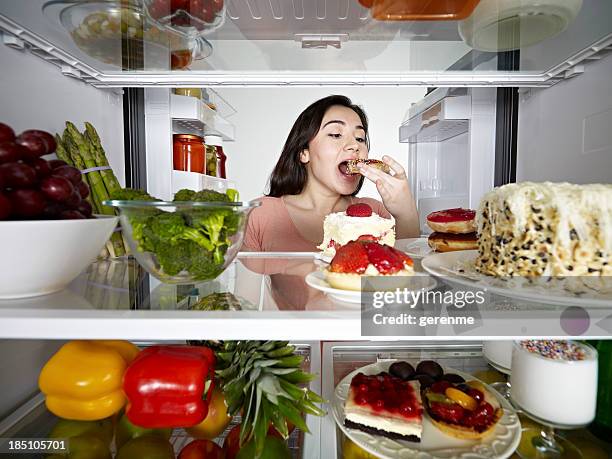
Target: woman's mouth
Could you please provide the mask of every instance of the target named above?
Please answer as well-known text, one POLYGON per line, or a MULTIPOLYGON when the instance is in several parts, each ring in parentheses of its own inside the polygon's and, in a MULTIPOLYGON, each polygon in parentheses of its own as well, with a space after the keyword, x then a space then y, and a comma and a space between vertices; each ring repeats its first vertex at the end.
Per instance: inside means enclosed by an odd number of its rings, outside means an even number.
POLYGON ((342 161, 338 166, 338 168, 341 174, 348 177, 354 177, 360 175, 353 173, 349 172, 348 167, 348 161, 342 161))
POLYGON ((359 179, 360 175, 361 174, 349 173, 347 165, 347 161, 342 161, 338 166, 339 175, 342 180, 346 182, 351 182, 351 183, 359 179))

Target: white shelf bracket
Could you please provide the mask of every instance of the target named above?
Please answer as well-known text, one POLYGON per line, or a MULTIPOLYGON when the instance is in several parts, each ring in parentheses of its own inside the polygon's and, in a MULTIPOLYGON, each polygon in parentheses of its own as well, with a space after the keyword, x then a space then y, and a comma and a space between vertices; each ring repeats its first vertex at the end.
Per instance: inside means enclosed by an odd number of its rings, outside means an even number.
POLYGON ((14 49, 19 50, 25 50, 25 41, 16 36, 5 32, 1 32, 3 44, 14 49))

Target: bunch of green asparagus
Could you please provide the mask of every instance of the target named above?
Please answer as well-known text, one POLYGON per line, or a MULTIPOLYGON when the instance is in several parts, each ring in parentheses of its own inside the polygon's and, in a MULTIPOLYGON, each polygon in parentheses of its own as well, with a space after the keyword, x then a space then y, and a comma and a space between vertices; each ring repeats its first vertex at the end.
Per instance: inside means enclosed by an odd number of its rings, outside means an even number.
MULTIPOLYGON (((89 123, 85 121, 85 130, 82 134, 73 123, 66 121, 66 128, 61 136, 57 133, 55 137, 57 144, 56 154, 58 158, 79 169, 83 170, 100 167, 108 167, 109 164, 99 136, 95 128, 89 123)), ((102 205, 103 200, 109 200, 109 195, 121 187, 112 169, 107 169, 90 171, 84 174, 84 179, 89 186, 91 193, 88 199, 95 213, 105 215, 116 215, 114 208, 102 205)), ((102 256, 119 257, 127 253, 127 246, 120 232, 115 232, 107 244, 102 256)))

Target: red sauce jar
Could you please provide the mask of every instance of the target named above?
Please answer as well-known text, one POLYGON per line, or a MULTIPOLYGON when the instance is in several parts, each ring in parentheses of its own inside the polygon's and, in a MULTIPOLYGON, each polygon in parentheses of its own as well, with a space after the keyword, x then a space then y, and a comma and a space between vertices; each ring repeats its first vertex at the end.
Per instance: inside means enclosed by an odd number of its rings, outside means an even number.
POLYGON ((175 170, 195 172, 205 174, 205 149, 202 137, 196 135, 186 134, 175 134, 173 137, 173 167, 175 170))

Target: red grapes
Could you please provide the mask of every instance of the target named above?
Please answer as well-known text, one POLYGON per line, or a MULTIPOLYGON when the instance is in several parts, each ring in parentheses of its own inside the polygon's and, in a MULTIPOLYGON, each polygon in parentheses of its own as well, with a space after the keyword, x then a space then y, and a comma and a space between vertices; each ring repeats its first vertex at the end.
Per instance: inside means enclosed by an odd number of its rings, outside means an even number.
POLYGON ((35 130, 27 130, 16 136, 12 128, 0 122, 0 220, 39 219, 75 219, 92 218, 92 205, 85 199, 90 195, 90 191, 80 171, 61 160, 55 159, 48 161, 40 157, 55 152, 56 144, 54 137, 45 131, 35 130))

